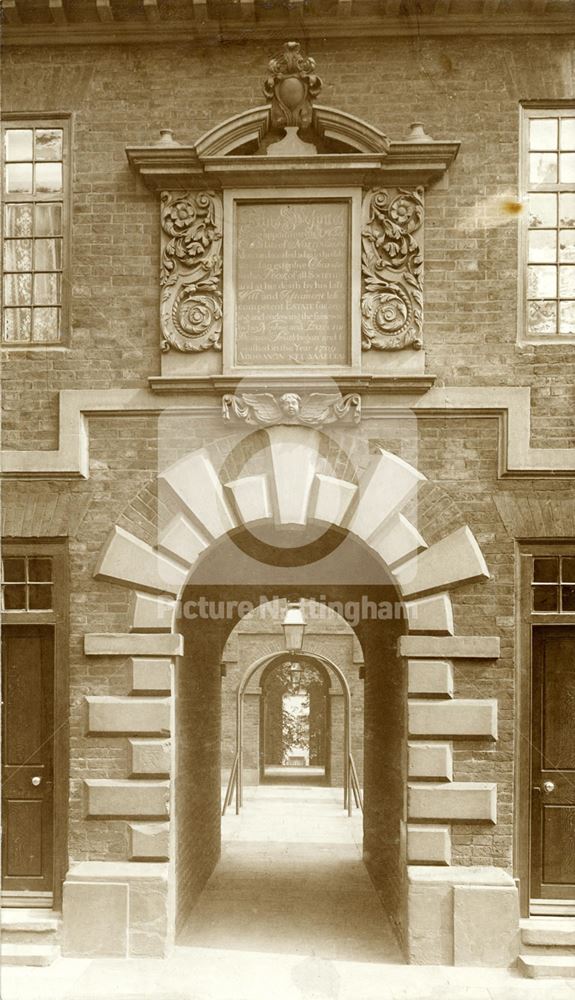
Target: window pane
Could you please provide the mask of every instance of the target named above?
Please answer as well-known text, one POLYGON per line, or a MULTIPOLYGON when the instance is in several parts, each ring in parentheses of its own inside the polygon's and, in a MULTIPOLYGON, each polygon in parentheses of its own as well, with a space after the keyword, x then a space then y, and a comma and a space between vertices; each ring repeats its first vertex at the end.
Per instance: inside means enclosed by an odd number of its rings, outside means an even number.
POLYGON ((6 191, 9 193, 32 193, 32 164, 22 163, 14 163, 12 164, 7 164, 5 168, 6 176, 6 191))
POLYGON ((41 307, 33 309, 33 337, 34 341, 53 341, 59 339, 59 316, 60 310, 56 308, 41 307))
POLYGON ((5 610, 26 610, 26 586, 20 585, 6 584, 3 588, 3 605, 5 610))
POLYGON ((35 158, 38 160, 62 160, 62 129, 36 129, 35 136, 35 158))
POLYGON ((531 298, 554 298, 557 294, 557 268, 550 266, 530 266, 528 269, 528 293, 531 298))
POLYGON ((575 229, 571 230, 561 230, 559 237, 559 259, 562 261, 568 261, 575 262, 575 229))
POLYGON ((558 586, 543 586, 533 586, 533 610, 541 612, 551 612, 558 611, 558 586))
POLYGON ((560 321, 559 332, 563 335, 575 334, 575 301, 566 301, 561 303, 560 304, 560 321))
POLYGON ((556 333, 556 305, 555 301, 532 301, 528 303, 528 322, 530 335, 551 335, 556 333))
POLYGON ((3 580, 7 582, 25 582, 26 578, 25 559, 17 557, 7 557, 2 560, 3 572, 3 580))
POLYGON ((29 587, 28 598, 29 610, 44 610, 52 608, 52 584, 32 584, 29 587))
POLYGON ((556 230, 535 229, 529 232, 529 262, 555 262, 557 253, 557 235, 556 230))
POLYGON ((35 275, 34 280, 34 303, 37 305, 55 305, 59 303, 60 299, 60 275, 57 273, 40 273, 35 275))
POLYGON ((37 239, 35 242, 35 269, 49 271, 61 269, 61 239, 37 239))
POLYGON ((567 192, 559 194, 559 224, 564 227, 575 228, 575 193, 567 192))
POLYGON ((37 558, 30 558, 28 562, 28 580, 34 582, 48 582, 52 580, 52 560, 49 558, 35 557, 37 558))
POLYGON ((562 580, 566 582, 575 583, 575 557, 565 557, 562 561, 562 580))
POLYGON ((575 118, 565 118, 561 120, 560 131, 560 148, 563 150, 575 150, 575 118))
POLYGON ((529 196, 529 226, 533 228, 538 227, 553 227, 557 225, 557 195, 553 193, 531 193, 529 196))
POLYGON ((7 342, 16 341, 29 341, 31 334, 31 310, 23 308, 18 309, 6 308, 4 314, 3 340, 7 342))
POLYGON ((47 193, 60 192, 62 189, 62 163, 38 163, 35 167, 36 192, 41 193, 47 193))
POLYGON ((560 182, 570 182, 575 181, 575 152, 560 153, 560 182))
POLYGON ((560 297, 571 298, 575 299, 575 266, 562 266, 560 269, 560 297))
POLYGON ((559 561, 557 557, 536 557, 533 563, 533 581, 536 583, 545 583, 554 582, 559 580, 559 561))
POLYGON ((32 274, 8 274, 4 276, 4 305, 9 306, 32 305, 32 274))
POLYGON ((62 206, 58 203, 39 203, 34 207, 35 229, 35 236, 53 236, 61 234, 62 222, 62 206))
POLYGON ((571 612, 575 611, 575 586, 562 586, 562 612, 571 612))
POLYGON ((547 118, 543 119, 533 118, 530 122, 530 130, 529 141, 530 149, 535 150, 553 150, 557 148, 558 142, 558 120, 555 118, 547 118))
POLYGON ((7 161, 20 160, 32 160, 32 139, 33 133, 31 129, 7 129, 5 135, 5 157, 7 161))
POLYGON ((32 270, 32 241, 28 239, 5 240, 4 265, 4 271, 28 271, 32 270))
POLYGON ((32 235, 32 205, 27 204, 7 204, 5 207, 5 236, 10 237, 23 237, 32 235))
POLYGON ((557 183, 557 154, 553 153, 531 153, 529 158, 530 160, 530 170, 529 177, 532 184, 557 183))

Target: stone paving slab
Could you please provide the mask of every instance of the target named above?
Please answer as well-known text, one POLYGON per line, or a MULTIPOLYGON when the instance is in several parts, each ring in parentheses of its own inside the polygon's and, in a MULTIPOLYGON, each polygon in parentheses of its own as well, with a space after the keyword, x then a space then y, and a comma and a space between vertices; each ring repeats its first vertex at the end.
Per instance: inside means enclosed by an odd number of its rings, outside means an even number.
POLYGON ((58 959, 48 968, 0 968, 0 1000, 575 1000, 575 980, 525 980, 514 970, 474 968, 404 966, 394 935, 361 859, 361 819, 345 817, 335 789, 300 789, 291 803, 287 790, 269 787, 246 791, 246 807, 240 816, 226 816, 224 854, 190 919, 184 939, 168 959, 58 959))
POLYGON ((393 966, 377 963, 329 961, 308 956, 233 952, 213 949, 178 949, 170 959, 98 960, 58 959, 51 967, 43 969, 3 969, 0 982, 2 1000, 575 1000, 575 984, 569 981, 523 980, 514 972, 498 969, 393 966))

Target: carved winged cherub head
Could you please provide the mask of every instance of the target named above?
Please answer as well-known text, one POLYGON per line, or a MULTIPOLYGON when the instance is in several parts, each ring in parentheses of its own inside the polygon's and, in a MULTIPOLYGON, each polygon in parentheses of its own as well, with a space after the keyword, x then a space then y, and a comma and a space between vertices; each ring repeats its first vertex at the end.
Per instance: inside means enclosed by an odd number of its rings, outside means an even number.
POLYGON ((287 416, 294 417, 299 415, 301 404, 301 397, 295 393, 285 393, 280 397, 279 401, 282 412, 287 416))

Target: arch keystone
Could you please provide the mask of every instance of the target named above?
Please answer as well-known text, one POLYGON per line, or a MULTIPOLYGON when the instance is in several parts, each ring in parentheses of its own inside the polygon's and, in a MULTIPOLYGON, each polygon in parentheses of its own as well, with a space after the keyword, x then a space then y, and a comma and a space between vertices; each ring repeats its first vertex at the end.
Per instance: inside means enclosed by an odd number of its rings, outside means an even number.
POLYGON ((283 525, 306 525, 311 492, 316 470, 319 448, 319 434, 305 427, 293 426, 277 426, 266 430, 269 440, 277 506, 276 515, 276 523, 283 525))
POLYGON ((424 552, 414 557, 397 568, 394 575, 403 597, 451 587, 479 579, 489 579, 490 575, 484 557, 476 540, 468 525, 458 529, 436 543, 424 552))
POLYGON ((348 525, 349 530, 365 540, 369 540, 375 533, 380 531, 385 523, 407 500, 415 491, 420 483, 426 480, 425 476, 402 459, 382 449, 379 454, 374 458, 360 482, 359 489, 359 501, 348 525))

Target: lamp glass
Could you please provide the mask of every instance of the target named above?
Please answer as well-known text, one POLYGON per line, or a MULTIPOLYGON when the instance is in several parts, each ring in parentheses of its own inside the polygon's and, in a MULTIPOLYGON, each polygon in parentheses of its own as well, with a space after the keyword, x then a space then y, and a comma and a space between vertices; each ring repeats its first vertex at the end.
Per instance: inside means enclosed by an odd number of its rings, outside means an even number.
POLYGON ((291 651, 300 651, 302 648, 306 623, 302 612, 299 603, 289 603, 288 607, 282 624, 286 648, 291 651))

